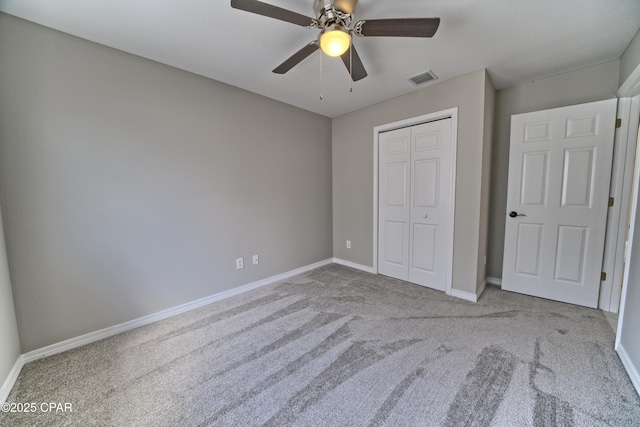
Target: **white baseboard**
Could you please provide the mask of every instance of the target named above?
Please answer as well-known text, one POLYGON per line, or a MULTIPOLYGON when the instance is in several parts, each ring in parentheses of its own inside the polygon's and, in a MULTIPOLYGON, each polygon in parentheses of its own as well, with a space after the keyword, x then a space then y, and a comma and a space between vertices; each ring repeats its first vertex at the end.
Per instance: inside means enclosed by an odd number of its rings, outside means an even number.
POLYGON ((638 371, 629 357, 624 348, 622 344, 618 344, 616 350, 638 394, 640 395, 640 375, 638 371))
POLYGON ((177 306, 139 318, 57 343, 22 354, 24 364, 43 358, 70 350, 143 326, 181 314, 230 297, 291 277, 332 263, 332 258, 322 261, 248 284, 177 306))
POLYGON ((13 367, 5 381, 0 389, 0 404, 5 402, 16 381, 21 370, 25 363, 25 359, 23 355, 20 355, 16 361, 13 367))
POLYGON ((477 296, 476 294, 458 290, 456 289, 452 289, 450 295, 461 299, 473 302, 477 302, 477 296))
POLYGON ((486 280, 487 283, 501 287, 502 285, 502 280, 498 278, 491 277, 487 277, 486 280))
POLYGON ((462 299, 472 302, 477 302, 485 289, 488 282, 487 278, 481 285, 475 294, 473 293, 462 291, 455 289, 451 289, 451 293, 449 295, 462 299))
POLYGON ((332 261, 337 264, 349 267, 363 271, 373 274, 377 274, 377 272, 371 267, 366 266, 348 261, 341 259, 337 258, 333 258, 332 261))
MULTIPOLYGON (((471 293, 458 290, 452 288, 450 295, 459 298, 469 301, 473 302, 477 302, 482 293, 489 282, 489 277, 482 284, 476 294, 471 293)), ((349 267, 373 274, 377 274, 377 272, 371 267, 366 266, 348 261, 338 258, 333 258, 333 263, 349 267)), ((498 279, 492 279, 500 282, 502 282, 498 279)))

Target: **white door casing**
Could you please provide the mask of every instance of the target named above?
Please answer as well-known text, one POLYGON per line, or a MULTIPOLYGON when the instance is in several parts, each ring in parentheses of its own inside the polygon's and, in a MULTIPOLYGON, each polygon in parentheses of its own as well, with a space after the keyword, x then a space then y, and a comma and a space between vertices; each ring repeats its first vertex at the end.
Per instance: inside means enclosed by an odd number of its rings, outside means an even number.
POLYGON ((451 204, 451 137, 451 119, 444 119, 379 134, 379 190, 378 271, 382 274, 439 290, 445 291, 449 272, 449 258, 446 250, 449 246, 449 223, 452 219, 451 204))
POLYGON ((512 116, 508 187, 502 288, 510 291, 597 308, 606 225, 615 123, 616 99, 602 101, 512 116))

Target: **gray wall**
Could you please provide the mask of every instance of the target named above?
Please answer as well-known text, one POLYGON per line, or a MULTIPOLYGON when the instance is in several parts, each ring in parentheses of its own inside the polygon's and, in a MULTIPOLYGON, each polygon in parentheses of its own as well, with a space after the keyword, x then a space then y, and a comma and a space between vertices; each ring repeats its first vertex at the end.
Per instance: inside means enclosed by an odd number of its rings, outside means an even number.
POLYGON ((494 131, 494 144, 492 157, 491 198, 491 214, 489 230, 489 248, 487 276, 497 278, 502 278, 502 268, 507 190, 510 130, 511 115, 614 98, 618 87, 619 61, 617 60, 588 68, 496 91, 496 113, 494 131))
POLYGON ((492 188, 491 175, 491 161, 493 144, 495 109, 495 90, 492 83, 486 74, 485 79, 484 128, 482 158, 481 198, 480 200, 481 204, 479 220, 479 234, 480 232, 477 257, 477 287, 481 287, 487 277, 486 268, 489 239, 490 201, 492 188))
POLYGON ((625 51, 620 59, 619 82, 621 86, 640 63, 640 29, 638 31, 625 50, 625 51))
POLYGON ((11 286, 7 261, 4 236, 1 217, 0 218, 0 388, 8 376, 20 354, 20 345, 11 286))
POLYGON ((459 108, 456 186, 456 199, 453 288, 475 294, 476 290, 480 240, 480 229, 482 185, 486 74, 483 69, 347 114, 333 119, 333 223, 334 257, 367 266, 373 266, 373 128, 377 126, 455 107, 459 108), (352 240, 352 249, 345 249, 345 240, 352 240))
POLYGON ((0 188, 9 263, 23 353, 332 257, 331 120, 245 91, 61 33, 6 15, 0 15, 0 188), (245 269, 236 272, 235 258, 245 257, 245 269), (260 254, 260 266, 251 266, 250 255, 260 254))

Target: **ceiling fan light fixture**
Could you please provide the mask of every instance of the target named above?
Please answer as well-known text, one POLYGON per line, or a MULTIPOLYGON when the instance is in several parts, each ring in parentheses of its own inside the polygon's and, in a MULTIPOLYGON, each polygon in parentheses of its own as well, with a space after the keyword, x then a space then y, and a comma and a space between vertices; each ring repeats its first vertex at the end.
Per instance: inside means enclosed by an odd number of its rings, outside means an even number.
POLYGON ((336 25, 325 28, 320 34, 319 43, 322 50, 327 56, 336 57, 343 55, 349 47, 351 42, 351 36, 348 30, 344 26, 336 25))

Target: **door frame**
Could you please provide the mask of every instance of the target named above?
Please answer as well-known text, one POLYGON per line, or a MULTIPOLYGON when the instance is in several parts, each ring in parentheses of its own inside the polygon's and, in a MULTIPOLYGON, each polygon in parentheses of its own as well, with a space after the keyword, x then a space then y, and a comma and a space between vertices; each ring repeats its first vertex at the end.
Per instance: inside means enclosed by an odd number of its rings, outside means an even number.
POLYGON ((631 98, 618 98, 617 113, 616 117, 622 120, 621 127, 616 129, 614 140, 614 147, 611 180, 609 196, 614 198, 614 206, 609 209, 606 227, 605 244, 603 257, 602 272, 606 272, 606 280, 601 282, 598 308, 605 311, 618 313, 620 305, 624 270, 625 245, 628 229, 631 199, 632 195, 634 163, 636 155, 636 145, 635 138, 639 112, 637 98, 633 103, 631 98))
POLYGON ((378 208, 378 180, 379 144, 378 139, 380 133, 393 130, 445 119, 451 119, 451 159, 450 180, 451 196, 448 208, 452 219, 449 223, 445 232, 448 237, 449 244, 444 252, 447 256, 446 265, 445 293, 450 295, 452 291, 453 259, 453 244, 455 224, 455 192, 457 153, 458 106, 454 108, 443 110, 374 127, 373 132, 373 271, 378 275, 378 223, 379 219, 378 208))
MULTIPOLYGON (((639 243, 634 240, 635 228, 640 226, 637 221, 637 212, 640 207, 639 199, 640 187, 640 143, 639 129, 640 123, 640 65, 636 69, 637 86, 630 99, 632 115, 629 124, 630 129, 628 139, 628 143, 637 147, 635 155, 636 167, 633 174, 633 189, 631 199, 631 210, 629 224, 628 244, 625 253, 626 259, 631 259, 638 250, 635 246, 639 243)), ((627 352, 628 339, 622 340, 623 331, 633 330, 638 325, 628 324, 629 320, 625 321, 629 315, 625 316, 625 311, 638 311, 637 307, 627 306, 626 301, 630 286, 637 287, 638 283, 630 282, 630 262, 626 262, 624 268, 620 307, 616 333, 615 348, 636 390, 640 395, 640 361, 637 356, 627 352)))
MULTIPOLYGON (((631 380, 640 395, 640 361, 628 354, 625 349, 626 342, 622 342, 623 331, 631 330, 638 325, 624 323, 626 310, 638 310, 637 307, 626 306, 626 299, 629 286, 638 286, 638 283, 629 283, 629 263, 625 263, 622 291, 616 337, 615 348, 631 380)), ((624 98, 631 104, 629 120, 622 120, 622 127, 627 133, 627 144, 638 147, 638 128, 640 124, 640 64, 638 64, 616 93, 619 98, 624 98)), ((629 243, 625 255, 629 260, 638 249, 633 247, 637 242, 633 241, 635 227, 640 225, 636 221, 640 188, 640 166, 633 173, 633 192, 631 196, 632 212, 629 219, 629 243)), ((640 164, 640 149, 636 149, 636 164, 640 164)), ((624 245, 623 241, 618 245, 624 245)))
POLYGON ((599 305, 602 310, 621 314, 623 302, 623 290, 626 281, 625 275, 624 258, 630 254, 630 246, 625 248, 627 232, 631 237, 633 218, 630 214, 630 208, 635 197, 632 193, 632 188, 638 184, 638 178, 634 176, 634 162, 640 153, 636 153, 637 137, 640 112, 640 65, 638 65, 619 88, 616 94, 618 98, 618 112, 617 117, 621 119, 621 127, 617 129, 614 148, 614 159, 621 157, 627 161, 614 161, 612 173, 612 182, 610 194, 616 201, 610 213, 614 220, 607 223, 607 234, 605 242, 605 254, 603 262, 603 271, 607 273, 607 280, 602 282, 599 305), (620 151, 620 155, 616 156, 616 150, 620 151), (621 184, 614 187, 613 182, 621 184))

